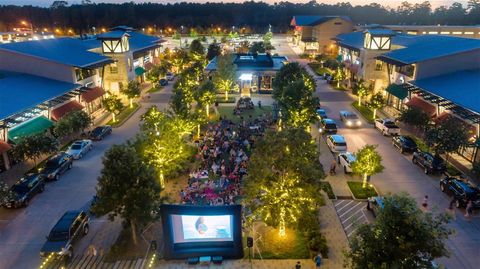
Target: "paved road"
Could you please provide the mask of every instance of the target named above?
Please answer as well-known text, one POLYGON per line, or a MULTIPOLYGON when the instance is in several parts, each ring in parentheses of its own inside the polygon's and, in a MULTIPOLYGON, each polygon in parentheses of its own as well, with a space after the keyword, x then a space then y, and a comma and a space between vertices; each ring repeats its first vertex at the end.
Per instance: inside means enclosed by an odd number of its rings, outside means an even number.
MULTIPOLYGON (((39 251, 45 241, 45 237, 56 222, 65 211, 74 209, 87 208, 95 191, 98 176, 102 167, 101 159, 105 151, 114 144, 120 144, 133 137, 138 131, 139 117, 149 106, 155 104, 162 108, 168 103, 173 83, 170 84, 160 92, 152 94, 149 103, 143 103, 142 108, 138 111, 121 127, 114 129, 112 135, 103 140, 94 144, 94 149, 82 159, 74 162, 73 168, 62 176, 59 181, 47 184, 45 192, 36 196, 31 202, 28 208, 15 210, 0 209, 0 269, 27 269, 38 268, 40 262, 39 251)), ((82 241, 90 240, 103 225, 113 225, 110 223, 96 219, 91 225, 91 229, 88 238, 83 239, 79 242, 80 248, 73 250, 78 254, 82 254, 88 244, 82 241)))
MULTIPOLYGON (((321 101, 322 107, 326 109, 328 115, 339 123, 339 133, 345 136, 349 151, 354 152, 367 144, 376 144, 383 159, 383 164, 386 168, 382 173, 372 177, 372 182, 382 194, 402 192, 407 192, 420 204, 425 194, 429 196, 430 209, 439 212, 444 212, 449 203, 449 198, 439 190, 439 176, 425 175, 420 168, 411 163, 411 155, 403 155, 391 145, 391 138, 384 137, 370 125, 363 121, 362 127, 358 129, 347 129, 339 120, 339 110, 353 110, 351 103, 355 100, 345 92, 334 90, 324 81, 315 76, 317 80, 317 94, 321 101)), ((439 262, 450 268, 477 269, 480 262, 480 215, 475 215, 470 223, 463 218, 463 211, 457 210, 457 218, 450 225, 455 231, 448 241, 448 247, 452 257, 439 259, 439 262)), ((289 56, 290 60, 296 60, 306 67, 307 61, 299 59, 284 42, 280 47, 282 54, 289 56)), ((331 163, 324 163, 325 168, 331 163)))

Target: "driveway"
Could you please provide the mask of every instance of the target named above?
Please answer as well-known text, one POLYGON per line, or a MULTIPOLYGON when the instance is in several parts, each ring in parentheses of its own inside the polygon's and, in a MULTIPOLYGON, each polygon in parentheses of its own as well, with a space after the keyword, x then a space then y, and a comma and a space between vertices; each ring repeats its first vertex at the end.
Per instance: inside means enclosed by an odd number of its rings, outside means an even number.
MULTIPOLYGON (((32 200, 28 208, 13 210, 0 209, 0 269, 27 269, 38 268, 40 263, 39 252, 41 247, 45 241, 45 237, 66 210, 87 209, 95 192, 95 188, 102 166, 102 157, 105 151, 114 144, 120 144, 135 136, 139 129, 139 118, 150 105, 158 105, 161 109, 166 108, 169 100, 173 83, 171 83, 160 92, 150 94, 151 98, 126 122, 120 127, 114 129, 112 134, 102 141, 94 142, 94 149, 87 154, 83 159, 74 162, 73 168, 62 176, 58 182, 52 182, 47 184, 45 192, 38 195, 32 200)), ((75 254, 82 254, 88 245, 85 241, 93 240, 99 230, 106 230, 101 229, 102 225, 109 225, 113 227, 119 227, 107 221, 96 220, 92 221, 89 235, 76 244, 75 254)))

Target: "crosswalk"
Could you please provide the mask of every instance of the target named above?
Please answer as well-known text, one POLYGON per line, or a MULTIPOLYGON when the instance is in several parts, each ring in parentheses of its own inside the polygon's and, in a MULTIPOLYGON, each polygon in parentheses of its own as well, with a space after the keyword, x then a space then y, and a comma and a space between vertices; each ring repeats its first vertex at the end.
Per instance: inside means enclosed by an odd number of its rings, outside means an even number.
POLYGON ((366 202, 362 201, 352 200, 335 200, 334 205, 335 209, 348 239, 350 240, 359 225, 364 223, 368 223, 368 219, 366 215, 369 212, 366 212, 366 202))
POLYGON ((91 255, 86 255, 82 256, 76 256, 69 264, 65 264, 59 261, 55 261, 45 265, 44 269, 140 269, 145 268, 145 264, 144 259, 125 260, 113 262, 113 263, 105 261, 104 256, 98 255, 95 256, 91 255))

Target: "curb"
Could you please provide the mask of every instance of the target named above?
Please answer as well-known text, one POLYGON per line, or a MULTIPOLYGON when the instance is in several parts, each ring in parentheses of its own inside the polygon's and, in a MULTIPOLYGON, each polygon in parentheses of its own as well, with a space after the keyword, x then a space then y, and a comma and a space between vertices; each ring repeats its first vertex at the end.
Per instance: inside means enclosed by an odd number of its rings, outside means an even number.
POLYGON ((134 115, 142 106, 139 102, 137 108, 136 107, 134 111, 133 111, 125 118, 120 122, 118 123, 114 126, 111 127, 114 128, 118 128, 120 127, 134 115))

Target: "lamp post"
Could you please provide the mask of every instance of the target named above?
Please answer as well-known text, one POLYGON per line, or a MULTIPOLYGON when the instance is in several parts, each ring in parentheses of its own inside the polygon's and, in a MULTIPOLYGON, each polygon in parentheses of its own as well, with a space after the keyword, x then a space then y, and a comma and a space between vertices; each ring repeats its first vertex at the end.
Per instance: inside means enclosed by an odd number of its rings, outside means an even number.
POLYGON ((180 48, 182 48, 182 42, 181 38, 183 33, 184 26, 182 24, 180 34, 179 36, 180 40, 179 38, 180 42, 180 48))

